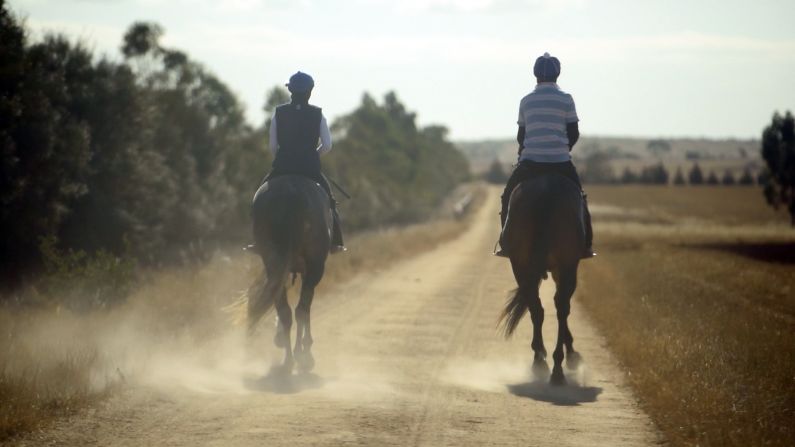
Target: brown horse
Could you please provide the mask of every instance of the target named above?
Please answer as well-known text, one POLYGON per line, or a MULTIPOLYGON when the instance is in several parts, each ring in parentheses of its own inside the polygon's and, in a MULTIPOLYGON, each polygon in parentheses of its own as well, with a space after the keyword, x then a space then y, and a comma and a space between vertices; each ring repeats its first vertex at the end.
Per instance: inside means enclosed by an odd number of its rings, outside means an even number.
POLYGON ((251 208, 255 243, 265 268, 266 281, 258 280, 249 291, 248 314, 248 326, 250 335, 260 318, 275 306, 279 322, 274 340, 276 345, 285 349, 285 354, 281 369, 285 374, 291 372, 296 361, 300 371, 309 372, 315 364, 310 350, 313 343, 311 334, 310 311, 315 289, 322 278, 330 246, 331 210, 328 194, 314 181, 305 177, 293 175, 284 175, 269 180, 260 187, 254 197, 251 208), (286 289, 290 274, 301 274, 300 300, 295 310, 297 329, 295 345, 291 350, 292 310, 287 300, 286 289))
POLYGON ((500 317, 506 337, 512 334, 526 311, 530 312, 533 328, 534 372, 548 371, 542 333, 544 312, 539 295, 540 282, 546 277, 547 271, 551 272, 557 288, 554 298, 558 322, 558 338, 553 357, 554 363, 551 379, 552 384, 565 384, 562 366, 565 345, 567 365, 573 368, 580 362, 580 355, 573 350, 573 340, 567 321, 570 310, 570 300, 576 288, 578 264, 584 248, 583 201, 581 191, 572 180, 557 174, 548 174, 521 182, 511 193, 506 223, 502 236, 503 246, 509 246, 512 269, 518 285, 500 317))

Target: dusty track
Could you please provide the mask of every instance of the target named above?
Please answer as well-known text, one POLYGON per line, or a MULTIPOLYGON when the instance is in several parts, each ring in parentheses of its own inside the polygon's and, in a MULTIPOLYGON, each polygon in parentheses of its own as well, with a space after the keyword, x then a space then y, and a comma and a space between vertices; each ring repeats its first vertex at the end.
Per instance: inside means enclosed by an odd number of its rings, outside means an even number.
MULTIPOLYGON (((495 332, 495 322, 508 290, 514 287, 508 261, 488 256, 497 231, 495 199, 480 209, 466 235, 424 255, 398 263, 386 270, 365 273, 317 298, 313 311, 314 351, 317 363, 314 373, 283 380, 266 375, 269 361, 280 354, 270 345, 273 331, 270 318, 260 333, 259 360, 244 364, 231 353, 227 364, 209 366, 203 371, 190 366, 170 369, 171 376, 150 375, 100 408, 78 415, 24 441, 22 445, 412 445, 571 445, 646 445, 658 442, 658 433, 622 383, 622 373, 575 301, 570 322, 577 349, 584 355, 585 367, 567 373, 569 386, 556 389, 530 378, 529 319, 525 320, 512 341, 505 341, 495 332)), ((547 315, 544 338, 551 353, 556 329, 551 283, 544 283, 543 296, 547 315)), ((175 367, 179 367, 179 353, 175 353, 175 367)))

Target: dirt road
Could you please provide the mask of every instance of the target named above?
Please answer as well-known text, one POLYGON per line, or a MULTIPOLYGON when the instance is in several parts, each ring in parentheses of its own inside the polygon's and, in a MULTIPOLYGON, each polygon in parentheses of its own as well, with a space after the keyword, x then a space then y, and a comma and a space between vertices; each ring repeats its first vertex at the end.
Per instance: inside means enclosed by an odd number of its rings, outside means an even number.
MULTIPOLYGON (((586 362, 578 371, 567 371, 568 387, 554 388, 530 375, 530 322, 526 318, 512 340, 506 341, 494 331, 496 319, 508 292, 514 285, 508 262, 489 255, 497 231, 495 199, 480 209, 470 229, 462 237, 421 256, 397 263, 387 270, 363 273, 317 298, 313 310, 314 351, 317 363, 314 373, 279 379, 267 374, 269 364, 281 356, 272 345, 272 318, 263 325, 258 357, 246 360, 232 341, 213 355, 214 361, 202 361, 176 351, 140 369, 147 372, 100 408, 82 413, 24 441, 22 445, 250 445, 255 446, 292 445, 501 445, 608 446, 645 445, 659 443, 658 433, 622 382, 622 373, 575 301, 570 322, 576 346, 586 362)), ((547 316, 544 338, 551 353, 556 329, 551 283, 544 283, 543 295, 547 316)))

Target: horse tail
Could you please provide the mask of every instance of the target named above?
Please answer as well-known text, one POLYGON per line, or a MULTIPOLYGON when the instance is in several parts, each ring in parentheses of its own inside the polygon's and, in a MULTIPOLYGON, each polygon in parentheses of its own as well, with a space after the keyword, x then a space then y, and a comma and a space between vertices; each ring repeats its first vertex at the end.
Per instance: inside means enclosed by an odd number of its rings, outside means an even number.
POLYGON ((266 216, 270 230, 269 239, 273 250, 288 263, 292 261, 301 244, 304 233, 304 222, 308 205, 307 198, 299 191, 292 189, 275 195, 269 200, 268 207, 270 211, 266 216))
POLYGON ((249 288, 248 319, 249 330, 252 331, 258 320, 272 309, 287 284, 289 275, 301 246, 304 230, 304 216, 309 204, 305 196, 295 189, 273 191, 267 199, 267 203, 262 208, 268 212, 258 213, 255 223, 257 236, 257 244, 264 249, 265 247, 264 239, 267 239, 267 252, 262 255, 267 272, 263 272, 249 288))
POLYGON ((534 206, 535 208, 532 214, 532 234, 533 248, 530 253, 530 276, 544 278, 548 269, 548 262, 550 249, 551 225, 552 224, 549 211, 553 205, 548 194, 539 197, 534 206))
POLYGON ((529 303, 522 292, 521 288, 517 288, 511 292, 511 293, 504 309, 499 318, 499 326, 501 327, 503 335, 507 338, 511 336, 517 327, 520 321, 529 308, 529 303))

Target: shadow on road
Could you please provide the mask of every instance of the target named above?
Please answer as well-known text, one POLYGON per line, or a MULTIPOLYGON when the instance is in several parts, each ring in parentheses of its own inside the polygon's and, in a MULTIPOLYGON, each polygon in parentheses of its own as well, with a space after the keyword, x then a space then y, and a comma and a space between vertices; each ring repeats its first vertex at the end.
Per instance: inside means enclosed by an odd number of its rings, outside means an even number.
POLYGON ((562 386, 551 386, 547 380, 535 380, 537 381, 507 385, 506 387, 509 392, 514 395, 552 404, 560 406, 577 406, 584 403, 596 402, 597 398, 603 389, 599 387, 580 386, 575 384, 570 384, 562 386))
POLYGON ((714 243, 685 245, 685 247, 699 249, 708 249, 728 252, 756 260, 764 262, 783 264, 795 264, 795 243, 791 242, 779 242, 756 243, 714 243))
POLYGON ((313 373, 301 373, 295 374, 285 373, 273 367, 265 376, 258 378, 252 378, 244 379, 244 384, 246 388, 253 391, 268 392, 276 394, 294 394, 306 390, 321 388, 326 382, 323 378, 313 373))

